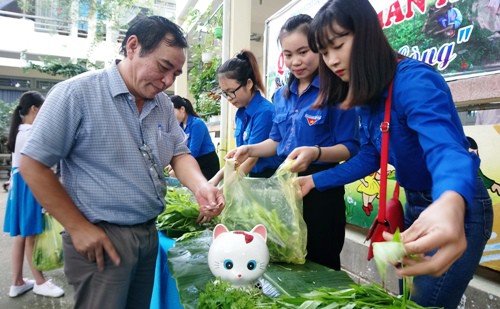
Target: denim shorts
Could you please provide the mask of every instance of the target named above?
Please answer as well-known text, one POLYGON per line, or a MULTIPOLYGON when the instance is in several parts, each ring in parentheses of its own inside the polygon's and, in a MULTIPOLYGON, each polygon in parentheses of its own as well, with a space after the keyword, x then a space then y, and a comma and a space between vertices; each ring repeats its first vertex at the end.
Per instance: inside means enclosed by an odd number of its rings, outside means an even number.
MULTIPOLYGON (((414 285, 411 295, 411 299, 421 305, 427 307, 431 306, 436 307, 453 308, 457 308, 462 296, 468 285, 480 261, 485 245, 492 233, 493 215, 492 203, 484 184, 479 176, 476 180, 476 189, 472 205, 467 205, 464 224, 467 243, 467 248, 463 255, 451 266, 449 270, 440 277, 426 276, 419 276, 414 278, 414 285)), ((421 212, 432 203, 432 198, 431 191, 417 191, 405 190, 406 195, 405 224, 407 228, 417 219, 421 212)), ((435 254, 430 252, 429 255, 435 254)))

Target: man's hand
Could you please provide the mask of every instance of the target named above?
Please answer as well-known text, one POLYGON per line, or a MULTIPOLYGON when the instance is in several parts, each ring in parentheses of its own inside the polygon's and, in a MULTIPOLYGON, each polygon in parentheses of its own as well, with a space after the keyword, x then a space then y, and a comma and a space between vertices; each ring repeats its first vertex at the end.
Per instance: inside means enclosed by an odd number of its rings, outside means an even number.
POLYGON ((86 257, 91 262, 96 262, 97 267, 100 272, 104 271, 104 253, 108 254, 112 262, 117 266, 120 264, 120 258, 111 241, 103 230, 94 224, 89 223, 84 227, 82 227, 77 230, 73 230, 70 234, 75 249, 82 255, 86 257))
POLYGON ((120 258, 112 243, 106 234, 102 229, 91 223, 83 216, 63 187, 61 183, 50 168, 38 161, 23 155, 21 159, 21 163, 20 167, 23 178, 30 187, 38 202, 62 224, 71 238, 76 251, 83 255, 91 262, 96 262, 99 271, 104 271, 104 254, 107 253, 111 260, 115 265, 119 265, 120 258))
POLYGON ((208 221, 214 217, 219 215, 222 211, 224 209, 225 203, 223 195, 220 190, 216 187, 212 185, 207 182, 198 189, 195 193, 195 197, 199 205, 200 210, 200 214, 198 218, 198 223, 204 223, 208 221))
POLYGON ((500 9, 500 0, 490 0, 487 6, 489 8, 494 12, 498 14, 498 10, 500 9))

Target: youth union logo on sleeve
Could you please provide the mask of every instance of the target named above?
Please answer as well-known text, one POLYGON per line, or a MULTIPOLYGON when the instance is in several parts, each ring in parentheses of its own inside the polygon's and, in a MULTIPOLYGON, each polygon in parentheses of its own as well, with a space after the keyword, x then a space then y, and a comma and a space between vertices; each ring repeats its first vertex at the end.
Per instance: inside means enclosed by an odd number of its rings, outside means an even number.
POLYGON ((320 115, 310 115, 306 113, 304 116, 306 118, 307 122, 311 127, 313 125, 318 121, 323 117, 320 115))

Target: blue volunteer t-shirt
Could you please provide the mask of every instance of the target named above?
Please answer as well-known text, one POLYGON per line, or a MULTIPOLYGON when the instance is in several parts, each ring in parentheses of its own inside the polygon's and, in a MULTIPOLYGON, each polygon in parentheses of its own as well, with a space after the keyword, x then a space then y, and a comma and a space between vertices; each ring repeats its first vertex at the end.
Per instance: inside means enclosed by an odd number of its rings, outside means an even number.
MULTIPOLYGON (((258 90, 246 108, 239 108, 235 117, 236 127, 234 135, 235 137, 237 146, 256 144, 268 139, 272 125, 272 121, 274 113, 274 107, 272 103, 262 96, 258 90)), ((276 169, 282 161, 276 156, 259 158, 256 164, 251 171, 253 173, 260 173, 268 169, 276 169)))

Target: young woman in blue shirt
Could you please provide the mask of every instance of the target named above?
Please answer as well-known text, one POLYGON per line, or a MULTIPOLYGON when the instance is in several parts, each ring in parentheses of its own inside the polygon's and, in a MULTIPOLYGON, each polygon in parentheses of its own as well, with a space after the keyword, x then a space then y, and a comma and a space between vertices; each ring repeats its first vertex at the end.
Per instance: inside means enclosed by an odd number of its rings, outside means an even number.
POLYGON ((187 137, 187 144, 190 150, 192 156, 196 159, 205 178, 210 179, 217 173, 220 167, 218 156, 207 126, 195 111, 190 101, 187 99, 177 95, 170 96, 170 98, 173 103, 176 117, 179 122, 187 137))
MULTIPOLYGON (((272 126, 272 121, 274 113, 274 105, 264 97, 266 93, 255 55, 251 51, 243 50, 234 57, 228 60, 219 67, 217 73, 220 88, 219 93, 227 99, 237 110, 235 117, 235 129, 234 136, 236 140, 236 145, 239 146, 259 143, 267 139, 272 126)), ((251 158, 240 166, 240 171, 252 177, 256 177, 267 178, 272 176, 282 161, 276 156, 272 156, 267 158, 251 158)), ((222 169, 211 182, 215 184, 219 182, 223 176, 222 169)))
POLYGON ((398 55, 390 46, 380 26, 378 17, 368 0, 330 0, 323 6, 313 20, 309 37, 311 48, 321 54, 320 75, 322 82, 317 103, 328 102, 339 102, 343 108, 359 110, 361 147, 360 152, 344 164, 299 179, 304 196, 312 189, 321 191, 357 180, 378 170, 380 165, 381 137, 380 125, 384 118, 384 110, 389 84, 393 82, 391 113, 389 153, 389 163, 395 167, 397 180, 405 190, 406 196, 405 223, 407 230, 400 235, 408 254, 422 254, 420 260, 402 259, 405 266, 397 271, 400 276, 415 276, 411 299, 424 306, 456 308, 479 262, 485 245, 491 234, 492 220, 492 205, 484 184, 477 175, 479 159, 474 153, 468 151, 468 144, 449 88, 442 76, 427 64, 398 55))
MULTIPOLYGON (((234 157, 237 162, 244 162, 249 157, 265 157, 277 154, 280 158, 284 159, 291 154, 293 150, 299 148, 303 150, 300 156, 292 156, 296 161, 292 169, 299 172, 299 175, 307 175, 330 168, 339 162, 348 159, 357 153, 359 147, 358 136, 358 120, 354 110, 343 111, 334 107, 318 108, 312 107, 318 96, 320 83, 318 73, 319 56, 308 47, 307 35, 312 17, 301 14, 287 20, 280 31, 279 40, 286 64, 291 74, 287 85, 279 89, 274 95, 275 115, 269 138, 258 144, 241 146, 229 153, 227 157, 234 157)), ((340 270, 340 253, 344 243, 346 219, 343 184, 325 191, 312 190, 303 199, 303 212, 308 231, 307 236, 307 259, 336 270, 340 270)))

